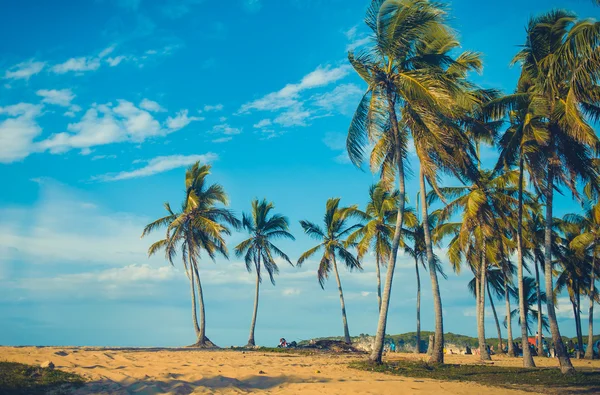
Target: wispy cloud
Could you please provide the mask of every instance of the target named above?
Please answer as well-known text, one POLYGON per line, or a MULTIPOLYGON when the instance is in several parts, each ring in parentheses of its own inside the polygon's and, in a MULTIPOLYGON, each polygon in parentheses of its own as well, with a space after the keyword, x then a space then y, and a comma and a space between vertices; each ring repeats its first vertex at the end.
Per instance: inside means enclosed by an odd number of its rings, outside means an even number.
POLYGON ((71 71, 81 73, 87 71, 92 71, 97 70, 100 66, 100 58, 77 57, 79 58, 71 58, 63 63, 55 65, 51 69, 54 73, 61 74, 67 73, 71 71))
POLYGON ((197 162, 206 163, 213 162, 219 158, 214 152, 201 155, 182 155, 162 156, 154 158, 146 162, 146 165, 138 169, 130 171, 122 172, 113 175, 109 174, 96 177, 98 179, 104 181, 114 181, 130 179, 134 178, 147 177, 157 174, 166 172, 175 169, 188 166, 197 162))
POLYGON ((164 112, 166 111, 160 104, 155 101, 150 100, 146 98, 145 98, 141 101, 140 106, 140 108, 152 112, 164 112))
POLYGON ((188 110, 181 110, 173 117, 169 117, 166 122, 167 127, 171 130, 174 131, 181 129, 189 124, 194 121, 200 121, 205 119, 201 117, 188 116, 188 110))
POLYGON ((5 79, 23 79, 28 80, 30 77, 39 73, 44 69, 46 63, 44 62, 31 60, 24 62, 20 63, 12 67, 5 72, 5 79))
POLYGON ((42 89, 36 92, 37 95, 43 97, 42 102, 44 103, 56 105, 64 107, 68 107, 71 105, 71 101, 76 97, 70 89, 64 89, 58 90, 54 89, 50 90, 42 89))
POLYGON ((299 104, 299 97, 300 93, 306 90, 322 87, 337 81, 347 76, 350 70, 350 66, 346 65, 333 68, 330 66, 319 66, 317 69, 303 77, 299 83, 286 85, 285 87, 278 91, 270 93, 257 100, 242 105, 238 112, 241 113, 247 113, 253 110, 266 111, 273 111, 294 106, 299 104))
POLYGON ((203 111, 207 112, 216 111, 222 111, 224 107, 222 104, 217 104, 215 105, 205 105, 203 109, 203 111))
POLYGON ((327 132, 324 137, 322 141, 327 147, 333 151, 337 151, 339 153, 333 158, 337 163, 344 164, 350 163, 346 150, 346 139, 345 135, 341 133, 331 132, 327 132))
POLYGON ((305 109, 301 106, 298 106, 291 108, 282 113, 273 120, 273 123, 286 127, 295 126, 305 126, 307 125, 306 121, 310 118, 311 112, 305 109))
POLYGON ((343 84, 335 87, 332 91, 316 95, 311 98, 315 106, 322 108, 328 111, 335 110, 346 115, 351 109, 353 112, 357 105, 360 97, 364 92, 356 85, 351 83, 349 84, 343 84))

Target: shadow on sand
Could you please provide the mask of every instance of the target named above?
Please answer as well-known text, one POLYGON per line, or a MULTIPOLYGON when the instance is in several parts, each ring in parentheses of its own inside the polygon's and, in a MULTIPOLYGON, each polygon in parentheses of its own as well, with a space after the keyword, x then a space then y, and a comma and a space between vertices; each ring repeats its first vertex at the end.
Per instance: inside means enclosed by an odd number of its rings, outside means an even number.
POLYGON ((235 389, 244 391, 265 390, 297 383, 324 383, 330 380, 322 378, 303 379, 293 376, 279 376, 273 377, 261 375, 255 375, 242 379, 238 379, 220 375, 204 378, 194 381, 188 381, 175 379, 169 380, 155 380, 149 379, 126 383, 117 382, 106 379, 89 382, 75 392, 78 394, 158 394, 163 393, 190 394, 199 389, 203 389, 217 392, 224 389, 235 389))

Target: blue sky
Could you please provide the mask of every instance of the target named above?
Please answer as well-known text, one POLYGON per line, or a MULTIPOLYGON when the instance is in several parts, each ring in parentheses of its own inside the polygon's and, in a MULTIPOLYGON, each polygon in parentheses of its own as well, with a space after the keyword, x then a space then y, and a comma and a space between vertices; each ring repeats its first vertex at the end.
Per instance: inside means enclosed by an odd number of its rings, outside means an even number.
MULTIPOLYGON (((267 197, 290 219, 297 242, 281 242, 281 246, 294 260, 312 244, 298 225, 299 219, 321 220, 326 198, 340 196, 343 204, 364 204, 373 176, 350 165, 344 152, 345 132, 364 86, 346 62, 347 51, 365 43, 366 30, 362 21, 368 0, 181 0, 3 1, 0 22, 0 41, 0 281, 0 344, 149 345, 175 346, 193 343, 188 283, 182 270, 170 268, 161 257, 146 258, 146 250, 152 239, 139 240, 143 225, 162 214, 162 202, 178 204, 182 196, 184 168, 197 159, 214 164, 211 180, 223 184, 237 213, 248 210, 252 197, 267 197)), ((600 10, 586 0, 477 2, 463 0, 451 2, 451 25, 459 31, 463 48, 484 53, 485 73, 473 77, 480 85, 512 91, 519 71, 508 64, 522 41, 528 16, 560 6, 573 10, 583 17, 600 17, 600 10)), ((262 287, 256 337, 259 344, 275 344, 279 338, 298 339, 342 334, 338 297, 333 279, 321 290, 316 279, 316 261, 297 269, 282 264, 276 287, 266 284, 262 287)), ((254 278, 237 258, 200 264, 207 306, 208 336, 219 345, 245 345, 251 316, 254 278)), ((351 334, 375 333, 377 313, 373 259, 368 258, 361 273, 342 271, 351 334)), ((469 276, 449 274, 449 280, 441 282, 446 331, 475 335, 474 299, 465 291, 469 276)), ((408 257, 400 257, 388 327, 392 333, 414 331, 415 271, 408 257)), ((424 275, 422 329, 434 328, 428 277, 424 275)), ((563 333, 575 334, 569 306, 563 299, 559 311, 563 333)), ((570 199, 560 197, 556 214, 579 209, 570 199)), ((228 242, 232 249, 245 235, 235 233, 228 242)), ((410 197, 416 195, 416 180, 408 180, 410 197)), ((493 163, 495 151, 485 150, 486 163, 493 163)), ((493 324, 489 316, 488 337, 494 337, 493 324)))

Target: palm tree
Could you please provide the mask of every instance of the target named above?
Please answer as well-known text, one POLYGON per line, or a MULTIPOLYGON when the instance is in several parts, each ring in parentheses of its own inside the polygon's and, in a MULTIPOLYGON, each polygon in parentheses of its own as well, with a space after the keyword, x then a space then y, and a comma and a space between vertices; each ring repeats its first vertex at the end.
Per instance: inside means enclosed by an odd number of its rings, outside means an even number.
POLYGON ((143 230, 142 237, 161 227, 167 227, 165 238, 154 243, 150 247, 148 253, 150 257, 160 250, 164 250, 167 259, 172 266, 178 249, 181 253, 185 271, 190 281, 192 304, 193 321, 197 339, 195 346, 200 347, 211 347, 215 345, 206 337, 205 312, 204 301, 198 266, 202 250, 214 261, 218 254, 228 259, 228 252, 223 236, 232 234, 226 225, 230 225, 236 228, 241 224, 231 211, 217 206, 217 204, 228 205, 228 199, 223 187, 218 184, 209 185, 206 181, 206 177, 210 174, 211 165, 200 165, 198 161, 187 170, 185 179, 186 195, 180 212, 173 211, 168 203, 164 205, 167 211, 167 215, 147 225, 143 230), (196 300, 199 300, 200 320, 200 326, 197 321, 196 300), (198 299, 196 299, 195 284, 197 287, 198 299))
MULTIPOLYGON (((511 227, 510 216, 517 204, 515 197, 517 190, 515 185, 517 173, 510 171, 497 175, 492 172, 483 170, 475 184, 471 186, 440 188, 441 194, 449 198, 453 198, 442 211, 443 218, 449 218, 456 212, 460 210, 462 214, 462 222, 441 228, 438 232, 442 234, 454 234, 448 253, 450 261, 455 267, 455 271, 460 265, 463 255, 475 274, 475 292, 477 301, 478 335, 480 350, 480 357, 484 360, 490 359, 485 342, 485 328, 484 321, 487 275, 490 265, 497 263, 499 257, 502 262, 510 243, 511 227)), ((434 194, 430 194, 430 201, 438 197, 434 194)))
MULTIPOLYGON (((576 15, 562 10, 555 10, 531 19, 527 28, 527 39, 523 48, 516 56, 514 62, 520 63, 527 80, 533 84, 530 90, 545 111, 547 137, 540 148, 543 155, 543 166, 536 175, 534 184, 539 185, 546 204, 545 223, 545 290, 553 290, 552 255, 553 200, 554 190, 559 183, 567 186, 574 194, 578 194, 575 184, 576 179, 596 180, 596 174, 592 165, 592 149, 599 141, 592 127, 587 123, 586 118, 600 116, 600 97, 597 93, 600 74, 600 61, 596 51, 600 38, 600 23, 588 20, 578 21, 576 15)), ((553 298, 547 298, 547 311, 551 333, 562 373, 575 371, 565 351, 557 322, 553 298)))
POLYGON ((436 93, 436 85, 428 75, 419 69, 418 59, 413 57, 416 47, 424 42, 424 38, 438 28, 443 19, 443 12, 437 5, 424 0, 403 0, 397 1, 373 0, 367 12, 366 24, 372 31, 372 46, 360 54, 349 53, 349 61, 368 87, 356 110, 349 129, 347 141, 348 154, 353 163, 360 167, 366 150, 373 142, 374 146, 370 156, 371 170, 381 171, 383 180, 388 186, 397 174, 398 180, 399 202, 387 273, 383 291, 376 338, 370 360, 376 363, 381 363, 391 290, 403 224, 405 204, 405 163, 408 139, 407 130, 400 128, 396 111, 398 107, 413 101, 421 103, 425 102, 443 104, 445 97, 436 93))
POLYGON ((585 354, 585 359, 593 359, 594 355, 593 350, 593 307, 598 298, 595 285, 597 267, 596 266, 596 259, 600 245, 600 203, 589 202, 583 214, 584 215, 571 214, 565 215, 564 220, 575 225, 581 230, 581 234, 577 235, 570 243, 570 247, 579 253, 580 257, 587 254, 591 255, 591 259, 589 296, 590 303, 588 313, 588 335, 587 346, 585 354))
MULTIPOLYGON (((523 349, 528 348, 528 337, 531 332, 532 323, 538 321, 538 311, 533 307, 537 305, 538 298, 535 283, 535 279, 531 277, 525 277, 523 282, 524 286, 525 302, 526 300, 524 313, 525 321, 525 326, 527 330, 527 335, 521 339, 523 344, 523 349)), ((511 312, 511 318, 516 316, 520 318, 518 322, 521 326, 520 310, 519 312, 520 307, 518 307, 511 312)), ((546 316, 542 314, 542 327, 548 329, 548 321, 546 316)), ((543 292, 539 295, 544 303, 547 298, 545 292, 543 292)), ((506 318, 504 323, 506 327, 506 318)))
POLYGON ((255 346, 255 341, 254 336, 258 306, 259 294, 259 287, 262 280, 261 273, 261 267, 266 270, 273 285, 275 284, 274 277, 279 271, 278 267, 275 261, 275 257, 279 257, 294 266, 286 254, 273 244, 273 240, 283 238, 294 240, 293 236, 289 231, 289 224, 287 218, 279 214, 274 214, 269 217, 270 212, 274 209, 274 204, 269 202, 264 199, 260 202, 256 199, 252 201, 252 210, 250 215, 243 214, 242 226, 249 232, 250 237, 239 244, 235 248, 236 257, 244 257, 247 270, 251 273, 253 265, 256 272, 256 288, 253 314, 250 329, 250 333, 248 342, 248 346, 255 346))
MULTIPOLYGON (((378 309, 381 310, 381 265, 386 265, 391 251, 391 243, 394 232, 393 222, 397 213, 398 198, 399 194, 398 191, 391 192, 387 191, 381 183, 370 186, 369 195, 369 201, 367 204, 365 212, 367 222, 361 227, 349 236, 347 242, 349 245, 356 244, 358 252, 357 258, 360 262, 366 253, 372 248, 375 253, 376 266, 378 309)), ((410 210, 405 210, 403 223, 408 227, 416 225, 416 215, 410 210)))
POLYGON ((324 283, 332 269, 333 269, 337 282, 341 306, 345 340, 349 345, 351 342, 348 326, 344 299, 341 282, 338 269, 336 256, 350 270, 357 269, 362 270, 359 260, 353 256, 351 252, 347 250, 347 242, 342 239, 353 231, 361 227, 361 225, 348 225, 348 220, 354 217, 365 218, 364 214, 359 211, 356 206, 344 207, 339 207, 340 198, 330 198, 326 204, 326 210, 324 220, 324 228, 311 222, 303 220, 300 223, 306 234, 319 241, 319 244, 303 253, 298 260, 297 265, 300 266, 309 258, 321 250, 323 250, 323 254, 321 258, 317 272, 318 281, 322 288, 324 288, 324 283))

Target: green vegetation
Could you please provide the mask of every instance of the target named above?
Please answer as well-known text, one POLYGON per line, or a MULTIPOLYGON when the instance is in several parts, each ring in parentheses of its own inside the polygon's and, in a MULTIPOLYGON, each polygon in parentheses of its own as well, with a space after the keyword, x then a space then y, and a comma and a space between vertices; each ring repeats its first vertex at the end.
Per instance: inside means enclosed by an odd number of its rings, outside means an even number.
POLYGON ((384 373, 408 377, 452 381, 473 382, 485 385, 531 391, 542 392, 540 387, 544 387, 543 392, 566 394, 584 393, 596 393, 600 391, 600 372, 581 369, 574 374, 564 375, 555 369, 530 369, 501 367, 486 365, 429 364, 425 362, 415 361, 400 361, 377 365, 367 362, 355 362, 350 364, 350 368, 384 373))
POLYGON ((54 369, 44 368, 11 362, 0 362, 0 394, 11 394, 15 395, 22 394, 43 394, 54 393, 58 394, 65 393, 69 393, 72 388, 81 386, 85 381, 81 376, 54 369))

